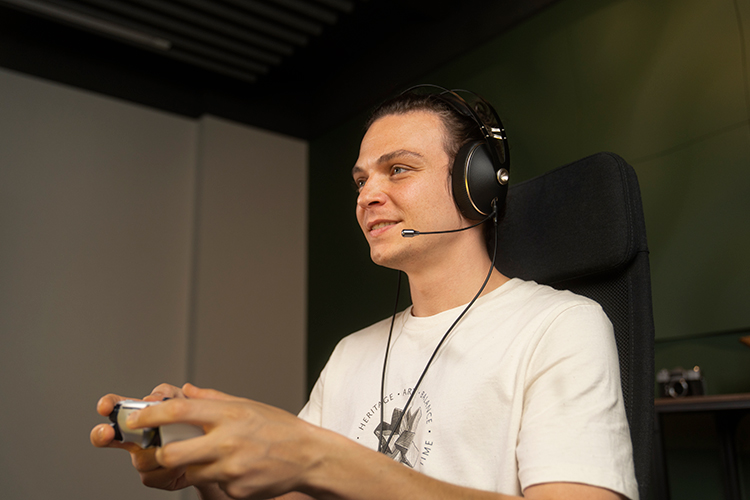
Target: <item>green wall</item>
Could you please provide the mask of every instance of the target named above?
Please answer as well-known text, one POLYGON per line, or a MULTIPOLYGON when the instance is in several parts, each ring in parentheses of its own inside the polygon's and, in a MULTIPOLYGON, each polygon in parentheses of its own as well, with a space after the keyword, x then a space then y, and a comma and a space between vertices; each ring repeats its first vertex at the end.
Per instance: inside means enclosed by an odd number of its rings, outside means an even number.
MULTIPOLYGON (((600 150, 619 153, 635 167, 641 184, 651 253, 652 280, 657 343, 656 366, 715 364, 729 349, 736 360, 720 378, 734 381, 730 385, 712 384, 715 392, 750 390, 750 350, 736 341, 737 334, 721 349, 705 349, 700 339, 706 333, 750 328, 750 92, 748 66, 750 47, 750 4, 745 0, 624 0, 620 1, 562 0, 539 15, 421 79, 445 86, 471 88, 494 103, 504 121, 511 145, 513 181, 520 181, 600 150)), ((363 116, 311 142, 309 372, 312 384, 335 342, 343 335, 390 314, 395 290, 395 273, 370 264, 367 247, 354 218, 354 195, 348 173, 356 158, 363 116)))
MULTIPOLYGON (((641 184, 651 255, 653 301, 656 331, 656 368, 701 365, 711 393, 750 392, 750 350, 737 340, 750 332, 750 74, 750 3, 746 0, 561 0, 540 15, 426 76, 421 81, 474 90, 496 104, 510 139, 514 183, 601 150, 617 152, 635 167, 641 184)), ((391 314, 395 294, 396 272, 376 267, 369 260, 367 245, 354 219, 354 195, 349 176, 362 134, 363 115, 311 143, 309 320, 308 375, 312 385, 339 337, 391 314)), ((684 433, 666 421, 668 461, 673 498, 722 498, 716 445, 684 438, 711 431, 698 422, 684 433)), ((750 471, 750 416, 740 429, 744 444, 739 449, 742 471, 750 471)))

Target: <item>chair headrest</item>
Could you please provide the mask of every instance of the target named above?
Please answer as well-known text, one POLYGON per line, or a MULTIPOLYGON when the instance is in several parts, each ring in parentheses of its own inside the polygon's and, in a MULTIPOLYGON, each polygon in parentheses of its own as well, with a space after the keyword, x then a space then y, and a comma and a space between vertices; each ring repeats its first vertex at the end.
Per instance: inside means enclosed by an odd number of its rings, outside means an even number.
POLYGON ((635 171, 620 157, 611 153, 599 153, 556 169, 511 187, 508 195, 506 213, 499 226, 498 269, 506 275, 551 284, 561 281, 614 271, 628 264, 638 252, 647 251, 645 228, 639 187, 635 171))

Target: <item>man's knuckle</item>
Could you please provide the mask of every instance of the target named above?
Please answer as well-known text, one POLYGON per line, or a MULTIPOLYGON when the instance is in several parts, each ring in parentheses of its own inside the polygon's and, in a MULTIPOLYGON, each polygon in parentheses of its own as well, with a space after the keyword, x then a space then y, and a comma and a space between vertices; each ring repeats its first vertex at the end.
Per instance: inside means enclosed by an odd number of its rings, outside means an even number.
POLYGON ((174 468, 178 465, 178 457, 172 450, 170 446, 162 447, 159 457, 159 461, 160 465, 164 467, 169 469, 174 468))
POLYGON ((216 444, 218 451, 219 455, 223 457, 227 457, 232 456, 236 448, 236 441, 232 439, 222 439, 216 444))
POLYGON ((245 487, 239 483, 235 481, 231 481, 225 485, 224 491, 232 498, 238 499, 241 498, 246 497, 249 493, 245 487))
POLYGON ((190 406, 189 401, 180 399, 174 399, 176 400, 171 400, 169 405, 166 405, 166 412, 169 419, 175 420, 179 420, 184 417, 188 410, 190 406))
POLYGON ((233 459, 229 460, 225 467, 225 471, 226 477, 230 480, 234 480, 238 479, 243 476, 246 471, 244 466, 239 460, 233 459))
POLYGON ((132 453, 131 458, 132 464, 135 469, 140 472, 145 472, 151 470, 153 467, 150 458, 143 453, 132 453))
POLYGON ((169 395, 173 395, 175 392, 175 387, 171 385, 166 383, 162 383, 157 386, 153 389, 152 394, 155 393, 169 395))

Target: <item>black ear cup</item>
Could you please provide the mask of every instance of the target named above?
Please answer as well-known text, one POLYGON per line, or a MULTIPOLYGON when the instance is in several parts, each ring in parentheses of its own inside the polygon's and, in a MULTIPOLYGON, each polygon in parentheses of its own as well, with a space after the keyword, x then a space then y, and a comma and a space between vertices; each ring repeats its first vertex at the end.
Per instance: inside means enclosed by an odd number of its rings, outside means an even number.
POLYGON ((509 158, 509 149, 506 135, 501 121, 491 104, 475 93, 460 89, 450 90, 436 85, 422 84, 408 89, 401 94, 425 91, 441 100, 458 113, 473 120, 479 128, 485 139, 469 142, 459 150, 454 161, 452 173, 452 187, 455 202, 463 216, 471 220, 481 220, 487 218, 493 211, 492 203, 496 199, 498 212, 503 212, 507 193, 510 167, 509 158), (468 94, 468 100, 459 94, 468 94))
POLYGON ((497 207, 504 206, 507 189, 507 172, 502 168, 499 176, 493 164, 493 156, 486 141, 473 141, 463 146, 458 152, 454 161, 452 175, 452 187, 455 202, 463 215, 467 218, 473 220, 480 220, 488 216, 492 211, 492 201, 497 198, 497 207))

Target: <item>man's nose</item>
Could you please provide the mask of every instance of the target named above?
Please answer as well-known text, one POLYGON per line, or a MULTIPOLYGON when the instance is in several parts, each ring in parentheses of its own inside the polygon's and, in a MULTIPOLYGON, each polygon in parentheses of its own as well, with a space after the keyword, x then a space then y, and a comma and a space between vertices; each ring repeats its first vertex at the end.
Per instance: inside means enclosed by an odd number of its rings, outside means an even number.
POLYGON ((368 179, 362 187, 360 188, 357 200, 358 205, 362 208, 366 208, 373 205, 384 203, 387 197, 383 180, 376 176, 375 176, 368 179))

